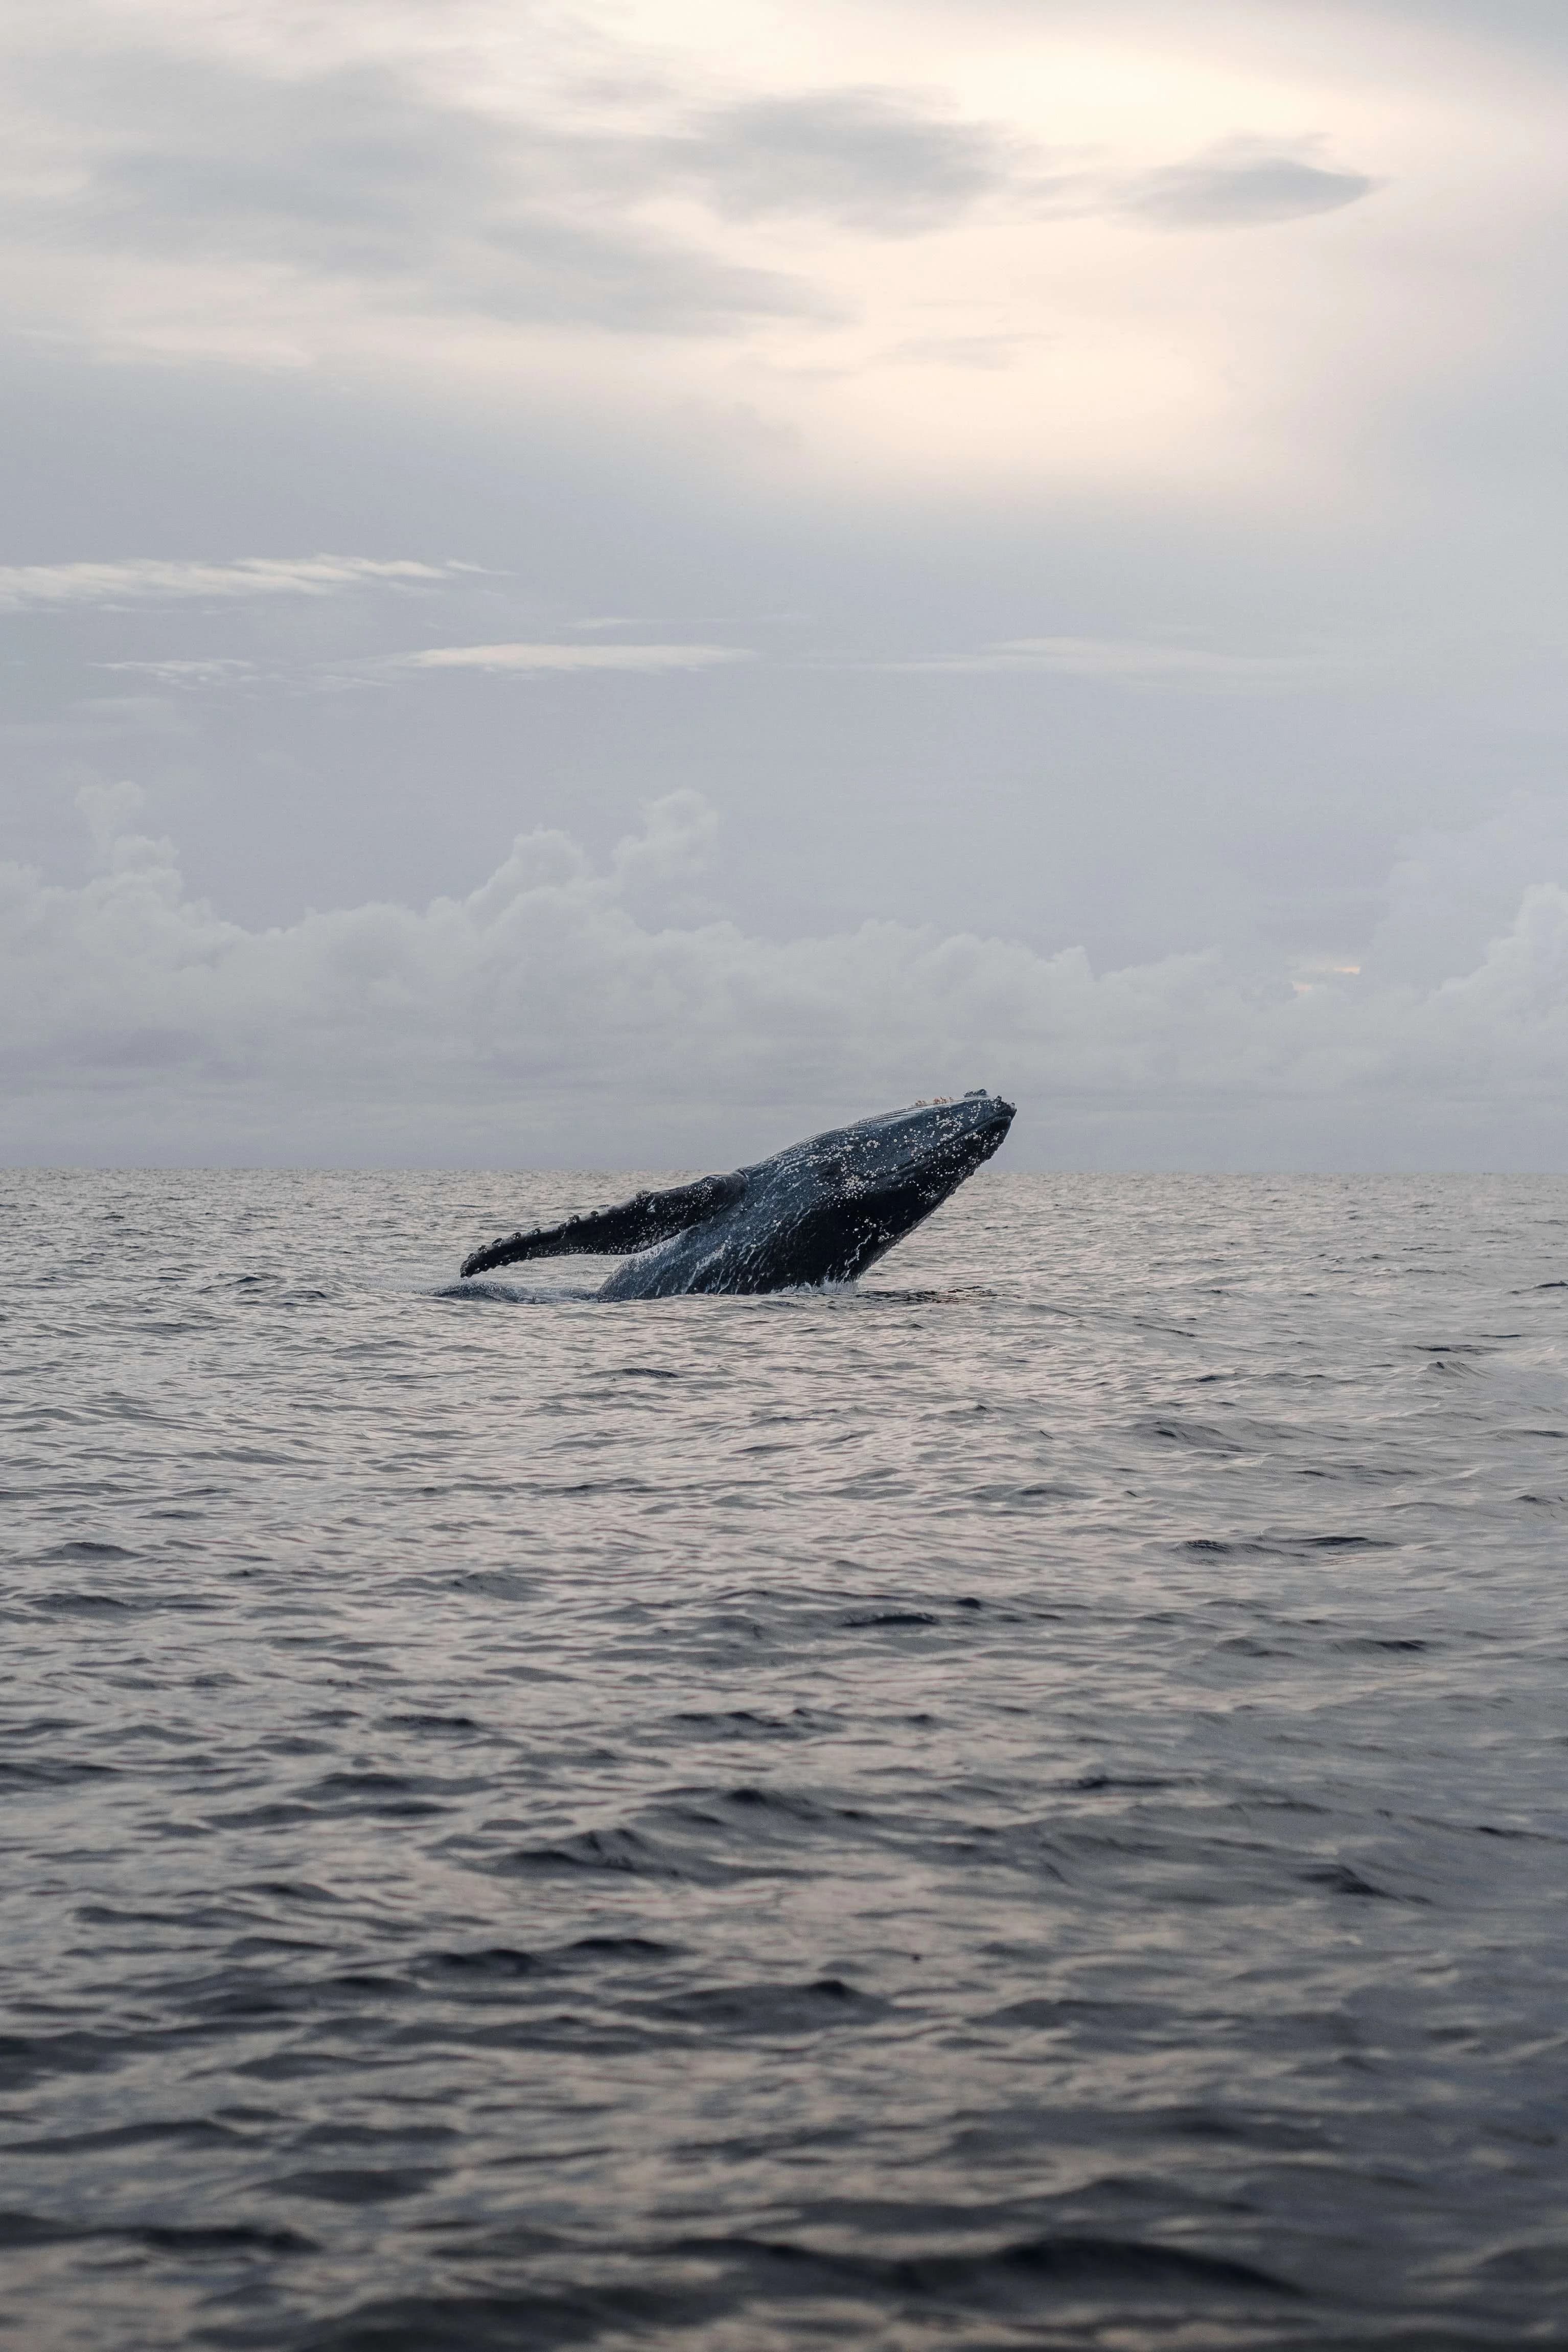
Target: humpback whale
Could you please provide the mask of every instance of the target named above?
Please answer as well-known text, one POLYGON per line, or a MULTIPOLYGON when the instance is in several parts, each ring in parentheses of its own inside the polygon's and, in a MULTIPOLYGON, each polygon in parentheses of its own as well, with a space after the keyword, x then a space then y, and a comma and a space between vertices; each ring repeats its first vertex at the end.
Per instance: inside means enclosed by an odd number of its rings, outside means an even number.
POLYGON ((626 1202, 573 1217, 561 1224, 505 1237, 469 1255, 460 1269, 465 1279, 515 1262, 566 1255, 621 1255, 626 1259, 596 1294, 603 1299, 644 1299, 699 1293, 754 1294, 852 1280, 940 1206, 1002 1143, 1015 1115, 1015 1106, 981 1088, 961 1098, 940 1099, 868 1118, 805 1139, 756 1164, 666 1190, 641 1192, 626 1202))

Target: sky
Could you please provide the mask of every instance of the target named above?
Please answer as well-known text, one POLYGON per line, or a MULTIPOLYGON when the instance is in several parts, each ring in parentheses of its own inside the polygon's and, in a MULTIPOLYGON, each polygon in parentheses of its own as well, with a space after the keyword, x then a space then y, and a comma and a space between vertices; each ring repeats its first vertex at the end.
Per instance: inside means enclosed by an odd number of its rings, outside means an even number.
POLYGON ((1020 1105, 1006 1160, 1018 1168, 1568 1170, 1567 322, 1568 10, 1550 0, 59 0, 0 4, 0 1160, 28 1163, 728 1167, 837 1119, 984 1084, 1020 1105))

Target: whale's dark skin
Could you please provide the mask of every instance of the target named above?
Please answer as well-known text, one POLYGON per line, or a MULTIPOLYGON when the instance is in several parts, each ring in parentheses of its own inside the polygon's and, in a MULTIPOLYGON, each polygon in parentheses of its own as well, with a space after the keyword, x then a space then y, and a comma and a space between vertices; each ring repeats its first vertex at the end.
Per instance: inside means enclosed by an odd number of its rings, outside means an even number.
POLYGON ((464 1260, 464 1278, 527 1260, 564 1255, 626 1255, 597 1295, 604 1299, 645 1299, 698 1293, 753 1294, 851 1281, 940 1206, 1003 1142, 1015 1115, 1015 1106, 984 1091, 877 1116, 808 1139, 760 1163, 572 1218, 562 1224, 500 1240, 464 1260))

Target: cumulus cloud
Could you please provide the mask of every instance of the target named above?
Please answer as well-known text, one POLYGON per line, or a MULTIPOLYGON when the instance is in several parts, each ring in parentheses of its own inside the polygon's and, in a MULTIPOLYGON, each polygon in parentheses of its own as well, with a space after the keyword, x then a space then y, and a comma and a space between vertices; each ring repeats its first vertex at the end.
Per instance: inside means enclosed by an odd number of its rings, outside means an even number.
POLYGON ((263 598, 283 595, 323 596, 366 585, 408 586, 442 583, 468 566, 437 565, 416 561, 319 555, 301 559, 245 558, 226 562, 176 561, 150 558, 0 567, 0 610, 79 606, 122 607, 142 604, 263 598))
POLYGON ((1533 884, 1472 970, 1427 987, 1324 972, 1303 988, 1250 983, 1211 951, 1098 973, 1079 947, 1046 954, 1023 942, 883 922, 785 942, 659 915, 704 865, 716 820, 696 793, 666 797, 601 867, 560 832, 527 833, 479 888, 423 908, 366 904, 252 931, 188 895, 170 844, 137 833, 138 794, 125 786, 84 796, 100 868, 81 886, 51 885, 19 866, 0 868, 0 979, 8 1014, 0 1062, 14 1150, 109 1157, 494 1160, 547 1165, 591 1155, 669 1165, 784 1137, 805 1121, 984 1082, 1005 1087, 1052 1120, 1036 1130, 1044 1158, 1059 1120, 1132 1107, 1170 1124, 1237 1112, 1259 1136, 1280 1104, 1375 1139, 1401 1101, 1494 1139, 1514 1108, 1559 1087, 1568 1045, 1568 890, 1533 884))
POLYGON ((1423 830, 1406 839, 1390 877, 1381 919, 1363 953, 1367 971, 1380 976, 1395 973, 1424 985, 1436 985, 1461 961, 1483 954, 1488 942, 1506 930, 1524 892, 1542 875, 1568 877, 1568 811, 1560 793, 1517 793, 1502 808, 1461 831, 1423 830))

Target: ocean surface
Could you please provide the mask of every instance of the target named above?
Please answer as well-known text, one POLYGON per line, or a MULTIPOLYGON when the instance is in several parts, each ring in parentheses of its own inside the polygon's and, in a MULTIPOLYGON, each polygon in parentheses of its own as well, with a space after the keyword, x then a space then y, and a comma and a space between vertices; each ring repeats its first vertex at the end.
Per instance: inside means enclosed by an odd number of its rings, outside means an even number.
POLYGON ((279 2352, 479 2352, 664 2345, 708 2351, 1568 2346, 1568 1181, 1046 1177, 986 1171, 853 1292, 600 1306, 584 1260, 459 1286, 458 1258, 495 1232, 616 1197, 629 1177, 30 1172, 0 1177, 0 2340, 36 2352, 276 2347, 279 2352))

